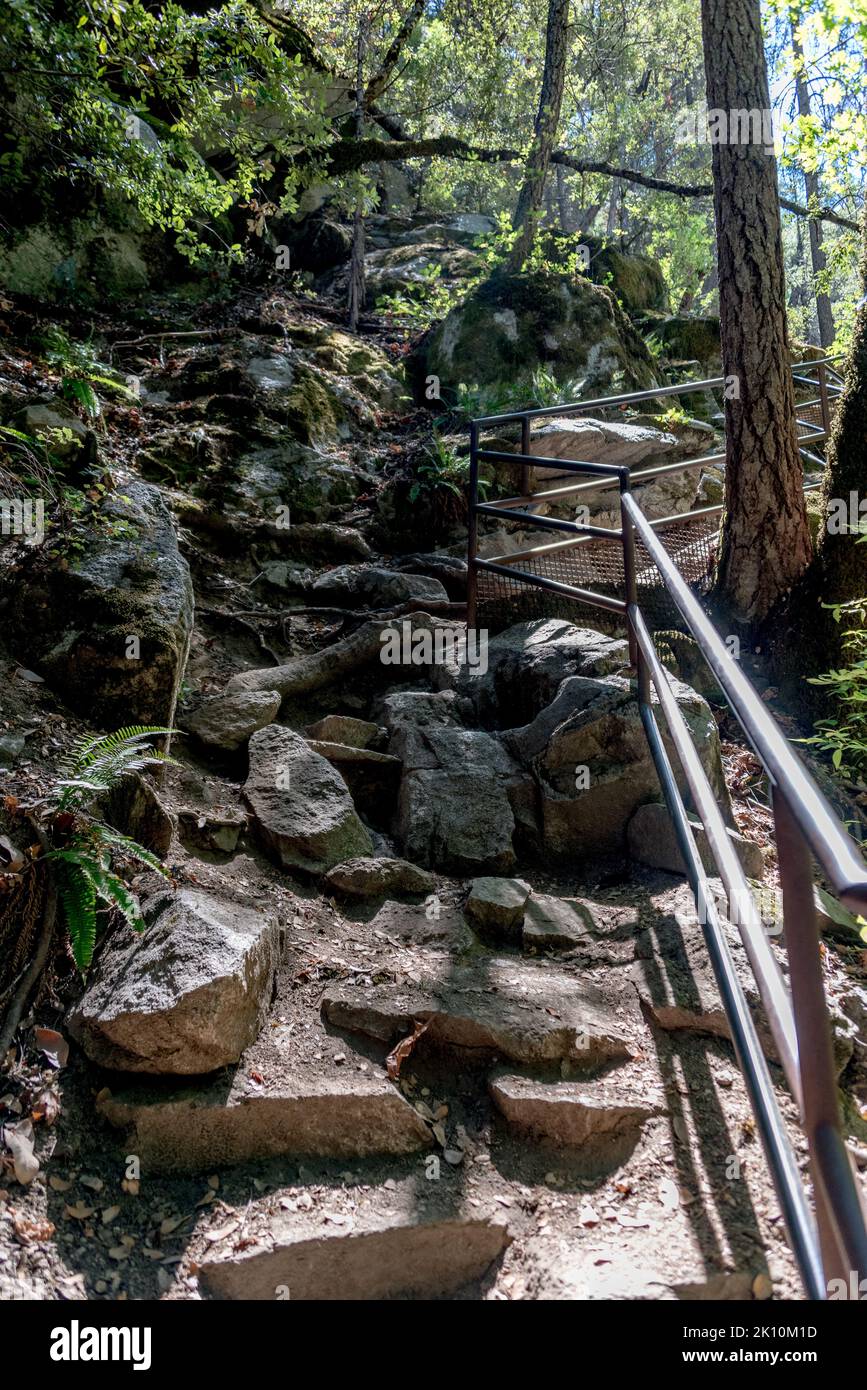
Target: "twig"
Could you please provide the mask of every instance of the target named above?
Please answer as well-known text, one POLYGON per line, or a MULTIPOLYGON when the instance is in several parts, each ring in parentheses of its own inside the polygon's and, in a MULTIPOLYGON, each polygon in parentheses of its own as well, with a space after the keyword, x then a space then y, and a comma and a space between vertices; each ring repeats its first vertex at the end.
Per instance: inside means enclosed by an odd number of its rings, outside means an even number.
MULTIPOLYGON (((41 931, 34 956, 11 1000, 0 1034, 0 1065, 5 1058, 21 1020, 31 991, 45 967, 53 938, 56 920, 58 899, 56 885, 50 869, 46 864, 47 884, 45 901, 43 907, 41 931)), ((41 827, 33 825, 44 853, 49 848, 47 837, 41 827)))

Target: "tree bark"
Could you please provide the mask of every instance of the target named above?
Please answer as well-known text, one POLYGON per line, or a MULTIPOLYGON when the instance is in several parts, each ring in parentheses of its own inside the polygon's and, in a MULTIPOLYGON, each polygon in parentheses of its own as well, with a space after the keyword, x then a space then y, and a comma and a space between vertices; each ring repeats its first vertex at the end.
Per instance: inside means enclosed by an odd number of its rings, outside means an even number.
POLYGON ((513 227, 518 234, 505 266, 506 271, 520 271, 529 254, 535 239, 548 171, 558 128, 564 87, 568 41, 569 0, 549 0, 545 59, 539 104, 534 126, 534 136, 525 168, 524 179, 513 216, 513 227))
MULTIPOLYGON (((761 143, 734 143, 729 139, 713 143, 714 205, 717 233, 723 373, 731 380, 725 404, 726 428, 725 508, 716 581, 717 593, 733 621, 748 628, 760 623, 791 589, 809 563, 811 550, 796 429, 793 381, 791 377, 777 173, 774 152, 761 143)), ((733 111, 770 112, 770 100, 758 0, 701 0, 708 111, 726 112, 728 137, 733 134, 733 111)))
MULTIPOLYGON (((363 309, 366 295, 365 260, 365 235, 363 195, 358 193, 354 214, 352 254, 350 262, 348 294, 348 325, 351 332, 357 331, 360 315, 363 309)), ((363 83, 363 70, 367 33, 367 21, 365 16, 360 23, 357 46, 355 133, 359 142, 363 141, 364 131, 365 90, 363 83)))
MULTIPOLYGON (((811 101, 803 65, 803 50, 799 38, 796 24, 793 19, 791 27, 793 48, 796 66, 796 95, 799 114, 803 119, 811 116, 811 101)), ((820 345, 829 349, 836 338, 836 333, 830 297, 824 289, 816 288, 816 307, 820 345)), ((814 281, 817 286, 821 286, 821 277, 826 268, 826 258, 823 248, 823 232, 821 223, 811 217, 808 222, 811 259, 814 281)), ((808 209, 819 206, 819 179, 815 171, 805 169, 803 175, 808 209)))

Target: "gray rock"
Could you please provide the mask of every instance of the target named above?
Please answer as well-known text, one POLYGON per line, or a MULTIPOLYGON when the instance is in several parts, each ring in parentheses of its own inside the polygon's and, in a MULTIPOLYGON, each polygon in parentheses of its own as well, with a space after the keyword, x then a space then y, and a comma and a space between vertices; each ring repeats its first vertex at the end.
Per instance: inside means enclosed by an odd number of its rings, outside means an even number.
POLYGON ((517 829, 531 838, 535 831, 533 786, 496 735, 457 726, 458 717, 468 714, 467 703, 450 690, 433 694, 406 692, 386 698, 382 719, 391 734, 388 750, 403 761, 403 772, 398 799, 394 831, 407 857, 431 867, 438 866, 469 874, 509 872, 517 857, 513 838, 517 829))
POLYGON ((578 899, 564 898, 534 893, 527 904, 523 923, 522 940, 525 949, 570 948, 580 943, 594 928, 594 919, 591 909, 578 899))
POLYGON ((414 894, 431 893, 436 883, 432 874, 403 859, 382 858, 354 858, 337 865, 328 872, 325 881, 329 888, 350 897, 371 898, 399 893, 414 894))
POLYGON ((473 923, 490 936, 505 940, 520 940, 525 908, 530 894, 530 886, 522 880, 497 877, 481 877, 473 880, 465 909, 467 915, 473 923))
POLYGON ((329 598, 341 603, 354 604, 360 607, 388 608, 412 601, 440 603, 448 603, 448 594, 440 581, 426 576, 399 572, 372 565, 347 565, 320 575, 311 586, 310 593, 318 599, 329 598))
MULTIPOLYGON (((438 375, 444 392, 456 392, 461 382, 483 387, 529 379, 534 370, 543 365, 560 383, 575 383, 575 394, 602 394, 618 383, 621 390, 641 389, 654 384, 654 365, 645 345, 610 292, 583 278, 538 271, 488 278, 466 296, 420 342, 409 363, 414 381, 420 386, 427 374, 438 375)), ((419 400, 424 396, 416 386, 419 400)))
POLYGON ((552 967, 550 962, 536 964, 511 958, 488 957, 482 962, 427 967, 405 984, 377 984, 362 987, 347 983, 328 986, 322 1000, 323 1017, 332 1025, 392 1043, 412 1032, 417 1020, 429 1020, 424 1045, 488 1050, 518 1063, 567 1062, 584 1071, 631 1056, 631 1041, 643 1028, 637 1006, 619 984, 611 988, 552 967))
POLYGON ((163 894, 153 902, 150 922, 142 936, 121 930, 96 966, 85 993, 69 1015, 68 1029, 92 1061, 115 1070, 171 1075, 203 1074, 237 1061, 257 1033, 269 1000, 278 958, 279 927, 270 914, 186 888, 175 895, 163 894))
POLYGON ((240 812, 219 815, 211 812, 183 807, 178 814, 178 827, 181 840, 186 848, 224 854, 233 853, 247 824, 247 817, 240 812))
POLYGON ((553 699, 564 679, 572 675, 603 677, 623 669, 629 662, 628 645, 625 639, 615 639, 591 629, 582 628, 558 618, 547 618, 518 623, 491 639, 486 648, 487 670, 463 670, 457 685, 458 691, 472 700, 483 723, 495 722, 513 727, 522 721, 530 721, 553 699))
POLYGON ((371 853, 372 840, 356 814, 350 795, 340 774, 299 735, 282 726, 271 725, 254 733, 249 742, 250 772, 243 790, 261 838, 284 867, 319 874, 350 858, 371 853))
MULTIPOLYGON (((685 865, 678 846, 672 821, 665 804, 657 802, 649 802, 637 808, 630 821, 627 830, 628 849, 631 857, 647 865, 674 873, 685 874, 685 865)), ((764 862, 760 847, 729 827, 727 833, 747 877, 761 880, 764 872, 764 862)), ((697 819, 691 817, 691 824, 704 868, 711 873, 718 873, 705 829, 697 819)))
POLYGON ((101 801, 102 816, 113 827, 161 857, 169 852, 176 827, 176 818, 164 806, 155 788, 147 777, 134 772, 123 777, 101 801))
POLYGON ((373 1154, 405 1154, 429 1147, 433 1140, 424 1121, 383 1074, 361 1076, 355 1071, 333 1069, 328 1075, 300 1073, 287 1061, 285 1075, 268 1077, 266 1089, 254 1089, 241 1068, 228 1086, 222 1080, 210 1086, 149 1092, 138 1090, 103 1096, 98 1103, 99 1113, 112 1125, 130 1132, 130 1145, 149 1173, 203 1171, 218 1165, 242 1163, 289 1155, 315 1155, 325 1157, 363 1157, 373 1154))
POLYGON ((350 1231, 342 1233, 320 1225, 299 1228, 298 1218, 282 1216, 270 1221, 270 1248, 213 1256, 202 1261, 199 1278, 206 1293, 217 1299, 273 1300, 277 1289, 286 1288, 292 1301, 326 1301, 445 1297, 480 1279, 509 1244, 510 1236, 502 1220, 467 1215, 433 1220, 423 1218, 417 1211, 402 1213, 397 1220, 370 1212, 350 1231))
POLYGON ((375 745, 384 737, 385 731, 378 725, 347 715, 329 714, 308 727, 306 731, 308 739, 363 749, 375 745))
POLYGON ((193 594, 187 562, 180 556, 172 519, 158 489, 138 480, 127 480, 100 505, 98 526, 90 531, 82 556, 64 569, 59 558, 40 549, 30 552, 17 572, 6 617, 8 639, 20 655, 27 658, 75 710, 84 712, 95 726, 109 728, 140 724, 169 725, 173 718, 177 690, 186 660, 193 617, 193 594))
POLYGON ((0 764, 8 767, 14 765, 24 752, 26 745, 26 734, 21 731, 12 730, 0 732, 0 764))
MULTIPOLYGON (((559 857, 618 851, 625 849, 627 825, 637 806, 658 792, 658 779, 642 724, 635 692, 629 681, 615 675, 600 679, 576 676, 564 680, 554 700, 530 724, 502 735, 506 745, 524 767, 534 769, 541 801, 543 843, 547 852, 559 857)), ((675 681, 674 693, 711 784, 726 811, 729 805, 723 776, 717 727, 707 702, 687 687, 675 681)), ((664 734, 673 763, 677 762, 669 738, 664 734)))
POLYGON ((244 745, 252 733, 268 725, 276 718, 281 702, 281 695, 275 691, 230 691, 206 700, 183 719, 184 726, 206 744, 234 752, 244 745))

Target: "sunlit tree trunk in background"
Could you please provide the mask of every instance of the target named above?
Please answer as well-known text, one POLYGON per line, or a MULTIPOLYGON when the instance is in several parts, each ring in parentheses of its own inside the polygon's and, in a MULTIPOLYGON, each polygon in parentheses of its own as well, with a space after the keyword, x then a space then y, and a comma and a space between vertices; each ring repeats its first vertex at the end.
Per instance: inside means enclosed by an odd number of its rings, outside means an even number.
MULTIPOLYGON (((811 102, 809 88, 803 66, 803 51, 798 35, 796 22, 792 20, 792 36, 793 50, 796 62, 796 94, 799 114, 803 119, 811 116, 811 102)), ((815 297, 820 345, 829 348, 833 344, 836 334, 830 297, 823 288, 817 288, 815 297)), ((812 269, 815 284, 822 285, 821 277, 826 268, 826 257, 823 248, 823 233, 821 223, 811 218, 808 223, 812 269)), ((805 169, 803 175, 808 209, 818 208, 820 204, 819 180, 816 172, 805 169)))
POLYGON ((507 271, 520 271, 530 252, 536 236, 551 154, 555 144, 563 95, 568 47, 568 26, 569 0, 549 0, 544 69, 539 104, 534 127, 534 134, 513 219, 513 227, 517 232, 517 237, 506 263, 507 271))
MULTIPOLYGON (((793 381, 791 377, 776 159, 752 127, 743 144, 730 139, 713 143, 714 206, 717 236, 723 373, 731 380, 725 404, 726 434, 725 508, 717 573, 717 593, 733 621, 749 626, 760 623, 788 592, 809 563, 811 551, 796 430, 793 381)), ((731 138, 734 111, 771 112, 759 0, 702 0, 702 22, 708 110, 725 112, 731 138)))
MULTIPOLYGON (((350 265, 348 295, 348 326, 352 332, 356 331, 366 295, 365 262, 365 235, 363 194, 359 192, 356 201, 354 216, 352 251, 350 265)), ((364 135, 364 120, 365 92, 363 78, 363 68, 367 37, 367 19, 364 15, 360 21, 357 45, 355 129, 356 140, 361 141, 364 135)))

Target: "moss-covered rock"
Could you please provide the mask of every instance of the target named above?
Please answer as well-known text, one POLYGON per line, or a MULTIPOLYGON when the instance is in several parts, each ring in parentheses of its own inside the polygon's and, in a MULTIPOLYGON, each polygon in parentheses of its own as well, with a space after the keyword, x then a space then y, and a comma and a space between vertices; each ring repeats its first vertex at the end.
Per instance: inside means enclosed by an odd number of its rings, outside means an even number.
POLYGON ((542 271, 508 275, 500 273, 485 281, 444 319, 424 336, 408 364, 419 401, 424 399, 425 377, 437 375, 443 396, 455 393, 460 382, 470 386, 490 387, 511 384, 544 366, 563 384, 579 381, 585 394, 617 389, 642 389, 654 385, 653 364, 645 345, 609 291, 579 276, 568 277, 542 271))
POLYGON ((569 239, 571 250, 576 242, 588 247, 590 254, 590 262, 586 274, 595 283, 609 287, 628 315, 636 315, 654 311, 665 312, 669 306, 667 285, 659 263, 651 257, 626 253, 596 237, 584 234, 569 239))
POLYGON ((662 345, 664 355, 670 360, 676 362, 697 362, 712 376, 722 375, 720 332, 720 322, 718 317, 701 317, 673 316, 653 323, 652 332, 662 345))
POLYGON ((17 655, 41 673, 74 709, 86 714, 97 727, 111 729, 135 723, 170 724, 185 663, 193 620, 193 595, 188 566, 179 553, 171 517, 157 489, 139 481, 125 482, 123 493, 109 497, 98 510, 80 554, 69 555, 56 547, 42 547, 28 555, 10 581, 7 633, 17 655))

